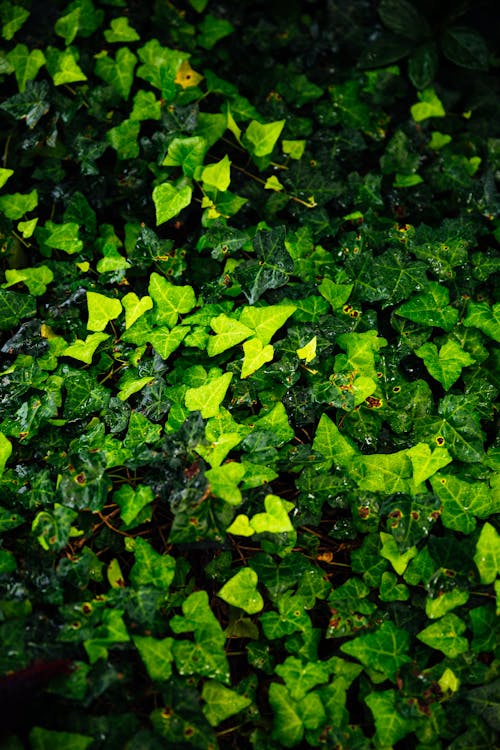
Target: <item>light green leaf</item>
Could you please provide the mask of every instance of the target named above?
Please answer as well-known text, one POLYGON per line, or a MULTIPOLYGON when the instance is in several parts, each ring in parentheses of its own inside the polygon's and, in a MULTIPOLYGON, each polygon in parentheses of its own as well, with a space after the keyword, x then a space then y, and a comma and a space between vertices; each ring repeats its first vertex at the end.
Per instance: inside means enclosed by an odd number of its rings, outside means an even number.
POLYGON ((2 188, 6 183, 9 178, 14 174, 14 170, 12 169, 0 168, 0 188, 2 188))
POLYGON ((159 225, 168 221, 178 215, 182 209, 186 207, 190 204, 192 196, 192 189, 190 185, 185 185, 177 189, 172 183, 164 183, 154 188, 152 196, 156 211, 156 223, 159 225))
POLYGON ((252 329, 233 318, 232 318, 223 313, 218 316, 211 319, 210 324, 216 335, 212 336, 208 339, 207 352, 209 356, 215 356, 230 348, 240 343, 253 334, 252 329))
POLYGON ((110 144, 117 152, 119 159, 134 159, 140 154, 140 147, 138 142, 138 138, 140 130, 140 122, 129 119, 122 122, 117 126, 109 130, 106 134, 106 138, 110 144))
POLYGON ((77 7, 57 20, 54 26, 54 30, 56 34, 64 39, 66 46, 71 44, 77 35, 79 29, 79 25, 81 12, 81 7, 77 7))
POLYGON ((12 445, 11 443, 4 434, 0 432, 0 476, 2 475, 5 468, 6 463, 10 456, 12 452, 12 445))
POLYGON ((434 343, 428 342, 415 350, 415 354, 423 359, 428 372, 443 385, 444 389, 448 390, 456 381, 459 378, 463 368, 473 364, 475 360, 466 352, 453 340, 448 341, 438 350, 434 343))
POLYGON ((437 596, 431 597, 429 594, 426 599, 425 608, 426 615, 430 619, 436 619, 441 617, 453 609, 466 603, 469 598, 469 592, 459 589, 455 589, 450 591, 439 591, 437 596))
POLYGON ((135 561, 130 572, 130 579, 133 585, 137 587, 144 586, 150 586, 161 589, 166 594, 174 578, 176 565, 175 558, 167 554, 163 554, 157 553, 149 543, 140 537, 132 538, 128 536, 126 546, 129 551, 133 551, 135 561))
POLYGON ((386 494, 391 494, 399 492, 407 492, 409 488, 409 481, 412 476, 412 465, 405 449, 394 453, 386 454, 371 454, 363 456, 359 462, 360 477, 357 482, 361 489, 372 492, 380 492, 386 494))
POLYGON ((121 16, 111 20, 110 29, 104 30, 104 37, 108 43, 123 43, 141 40, 139 34, 129 24, 129 19, 125 16, 121 16))
POLYGON ((145 666, 149 676, 154 682, 164 682, 168 680, 172 673, 172 664, 173 658, 172 645, 175 640, 171 637, 160 639, 149 636, 134 636, 132 640, 138 651, 145 666))
POLYGON ((56 86, 71 83, 86 81, 87 77, 78 64, 74 52, 71 48, 61 51, 49 46, 46 53, 47 59, 47 68, 56 86))
POLYGON ((376 747, 385 748, 391 748, 415 729, 416 721, 410 717, 402 716, 398 711, 396 707, 396 693, 393 689, 384 691, 372 691, 366 696, 365 701, 373 714, 376 728, 376 747))
POLYGON ((434 88, 429 87, 421 91, 417 91, 417 95, 420 101, 412 106, 410 111, 413 118, 416 122, 420 122, 431 117, 444 117, 446 114, 442 103, 435 92, 434 88))
POLYGON ((27 239, 33 235, 35 229, 38 222, 38 218, 34 218, 34 219, 26 221, 19 221, 17 227, 19 232, 21 232, 24 239, 27 239))
POLYGON ((330 674, 330 670, 327 664, 323 662, 302 662, 302 660, 292 656, 288 656, 283 663, 276 666, 275 673, 283 679, 293 700, 300 701, 304 699, 308 691, 320 684, 328 682, 330 674))
POLYGON ((227 190, 229 186, 231 178, 230 175, 230 167, 231 163, 226 153, 226 155, 218 162, 204 167, 201 173, 201 179, 203 183, 211 188, 214 188, 223 192, 227 190))
POLYGON ((370 330, 362 333, 350 333, 342 334, 337 337, 337 342, 347 353, 347 361, 345 361, 345 355, 337 355, 335 363, 335 371, 354 371, 366 377, 375 378, 377 370, 375 363, 375 355, 379 350, 387 345, 387 339, 378 336, 377 331, 370 330))
POLYGON ((208 147, 208 145, 204 138, 197 136, 180 138, 174 138, 169 145, 167 153, 162 163, 163 166, 180 166, 187 177, 193 177, 196 169, 202 164, 208 147))
POLYGON ((329 302, 333 310, 341 308, 348 300, 354 286, 353 284, 341 284, 335 283, 330 279, 325 277, 318 287, 318 290, 323 297, 329 302))
POLYGON ((442 503, 442 512, 441 519, 444 527, 468 534, 472 533, 476 527, 476 517, 486 518, 491 514, 500 511, 499 503, 494 504, 492 495, 486 483, 477 481, 471 483, 460 479, 453 475, 437 474, 431 479, 432 488, 442 503))
POLYGON ((133 292, 129 292, 121 300, 123 307, 125 310, 125 317, 126 323, 125 328, 127 329, 140 317, 149 310, 153 308, 153 301, 151 297, 147 295, 140 298, 133 292))
POLYGON ((120 517, 126 525, 130 525, 141 513, 143 509, 152 503, 154 499, 154 493, 150 486, 142 485, 138 485, 134 490, 130 485, 124 484, 113 494, 113 500, 120 508, 120 517))
POLYGON ((494 527, 490 523, 486 522, 481 530, 481 532, 476 544, 476 548, 474 556, 474 561, 479 571, 481 583, 486 584, 492 584, 500 571, 500 536, 494 527))
POLYGON ((453 613, 446 615, 436 622, 419 632, 416 637, 431 648, 442 651, 447 657, 454 658, 468 651, 469 645, 466 638, 461 637, 462 633, 466 630, 466 623, 453 613))
POLYGON ((497 342, 500 343, 500 302, 492 306, 485 302, 477 303, 470 301, 467 308, 467 314, 463 322, 464 327, 473 327, 478 328, 497 342))
POLYGON ((242 500, 242 496, 238 486, 242 479, 245 473, 245 468, 242 464, 232 461, 221 466, 207 470, 205 475, 210 485, 211 494, 224 500, 231 505, 239 505, 242 500))
POLYGON ((122 401, 126 401, 129 397, 154 381, 154 376, 145 376, 140 378, 128 378, 123 381, 120 381, 119 391, 117 397, 122 401))
POLYGON ((161 102, 157 100, 153 92, 139 90, 133 99, 134 102, 132 111, 129 119, 140 121, 152 119, 153 120, 161 120, 161 102))
POLYGON ((157 39, 151 39, 142 47, 138 51, 138 55, 143 64, 137 69, 137 75, 150 83, 156 88, 160 90, 162 98, 169 103, 176 95, 176 89, 175 80, 177 72, 183 61, 188 59, 189 54, 178 50, 170 49, 162 46, 157 39))
POLYGON ((263 430, 273 432, 275 436, 282 444, 292 439, 295 433, 288 420, 288 416, 285 408, 281 401, 277 401, 272 408, 272 409, 252 422, 254 430, 263 430))
POLYGON ((282 151, 292 159, 299 160, 302 156, 304 152, 306 144, 306 140, 288 140, 284 139, 282 142, 282 151))
POLYGON ((396 541, 392 535, 384 532, 380 532, 380 538, 382 543, 382 547, 380 551, 380 556, 388 560, 398 575, 402 575, 405 571, 411 559, 413 559, 417 554, 417 549, 414 545, 408 549, 403 553, 401 553, 396 542, 396 541))
POLYGON ((438 446, 432 451, 428 444, 424 443, 419 443, 406 451, 412 464, 413 470, 413 483, 416 486, 433 476, 437 471, 450 463, 452 459, 446 448, 438 446))
POLYGON ((2 38, 8 41, 12 39, 15 34, 23 25, 29 16, 31 12, 18 4, 13 4, 7 1, 5 1, 0 4, 0 17, 2 24, 2 38))
POLYGON ((122 305, 119 299, 110 298, 98 293, 87 291, 88 320, 87 329, 91 331, 103 331, 109 321, 116 319, 122 311, 122 305))
POLYGON ((29 736, 30 748, 33 750, 85 750, 95 742, 93 737, 77 733, 49 730, 39 726, 31 728, 29 736))
POLYGON ((230 22, 225 19, 216 17, 211 14, 207 14, 203 18, 202 22, 198 25, 199 33, 197 43, 202 47, 209 50, 221 39, 230 34, 234 31, 234 28, 230 22))
POLYGON ((229 579, 219 591, 217 595, 229 604, 240 608, 249 614, 255 614, 263 609, 264 603, 263 599, 257 589, 258 579, 257 573, 253 569, 248 567, 243 567, 233 577, 229 579))
POLYGON ((62 351, 62 355, 74 358, 87 364, 91 364, 93 356, 100 343, 110 338, 109 334, 99 333, 88 334, 85 340, 77 339, 73 344, 69 345, 62 351))
POLYGON ((134 71, 137 61, 137 57, 126 47, 122 47, 117 51, 115 61, 110 57, 107 52, 103 52, 96 55, 97 60, 95 68, 95 73, 107 83, 113 87, 124 100, 128 99, 134 78, 134 71))
POLYGON ((302 719, 299 714, 297 704, 291 698, 288 689, 283 685, 276 682, 272 682, 269 689, 269 701, 273 711, 273 738, 279 742, 282 747, 291 748, 299 744, 303 737, 304 733, 304 727, 302 719))
POLYGON ((171 330, 166 327, 162 327, 155 329, 149 334, 148 339, 151 344, 161 357, 165 360, 176 350, 189 332, 189 327, 183 326, 177 326, 171 330))
POLYGON ((288 514, 294 507, 292 503, 284 500, 276 495, 269 494, 265 498, 264 503, 266 512, 256 514, 251 518, 250 523, 256 533, 284 533, 293 531, 294 529, 288 514))
POLYGON ((49 247, 61 250, 70 255, 77 253, 83 248, 83 242, 79 238, 79 224, 70 222, 59 225, 54 224, 51 222, 47 222, 46 227, 50 232, 44 243, 49 247))
POLYGON ((407 654, 409 643, 409 635, 407 631, 397 627, 391 621, 385 621, 376 631, 359 636, 341 645, 340 650, 347 654, 356 658, 368 669, 374 669, 382 674, 387 678, 395 682, 398 670, 405 664, 411 662, 411 658, 407 654))
POLYGON ((108 609, 103 612, 101 623, 99 627, 94 630, 94 636, 84 641, 84 648, 88 655, 90 663, 94 664, 100 659, 107 659, 108 655, 108 649, 119 643, 128 642, 130 639, 123 618, 123 610, 115 609, 108 609))
POLYGON ((288 319, 297 309, 295 305, 284 304, 282 305, 273 305, 261 307, 248 306, 244 306, 240 316, 240 323, 252 329, 257 337, 263 345, 269 344, 273 336, 285 323, 288 319))
POLYGON ((325 470, 330 468, 334 464, 346 469, 358 454, 356 450, 347 439, 342 436, 338 428, 326 414, 322 414, 315 435, 312 446, 314 450, 321 454, 325 460, 323 466, 325 470))
POLYGON ((283 184, 281 183, 275 175, 271 175, 271 176, 267 178, 265 183, 264 188, 278 192, 282 191, 284 188, 283 184))
POLYGON ((19 44, 6 55, 7 60, 13 67, 19 90, 21 93, 25 91, 27 82, 35 79, 41 67, 45 64, 46 60, 42 51, 38 49, 28 50, 25 44, 19 44))
POLYGON ((25 213, 33 210, 38 204, 38 194, 36 189, 34 189, 29 193, 25 194, 17 193, 0 196, 0 210, 8 219, 19 219, 23 217, 25 213))
POLYGON ((285 120, 283 120, 262 124, 252 119, 243 137, 243 142, 246 146, 251 154, 256 157, 262 157, 271 154, 285 124, 285 120))
POLYGON ((190 312, 196 303, 196 298, 193 290, 191 286, 177 286, 169 282, 162 276, 154 272, 150 276, 148 291, 154 303, 154 320, 157 325, 166 325, 171 328, 175 326, 178 320, 179 314, 184 314, 190 312))
POLYGON ((228 372, 210 381, 206 384, 196 388, 190 388, 186 391, 185 398, 185 404, 189 411, 199 410, 203 418, 207 418, 214 417, 218 414, 220 405, 223 401, 232 378, 232 373, 228 372))
POLYGON ((449 292, 448 288, 437 282, 430 282, 426 292, 417 295, 401 305, 396 311, 398 315, 418 323, 425 325, 439 327, 448 332, 452 330, 458 320, 459 314, 457 310, 449 305, 449 292))
POLYGON ((251 699, 232 690, 213 680, 210 680, 204 683, 201 695, 206 704, 203 708, 203 712, 211 726, 215 727, 226 719, 240 712, 251 704, 251 699))
POLYGON ((296 348, 296 353, 299 358, 305 360, 306 365, 307 364, 316 358, 316 354, 317 340, 317 336, 315 336, 302 347, 296 348))
POLYGON ((46 291, 47 285, 53 281, 54 275, 50 268, 44 265, 33 268, 13 269, 6 269, 5 274, 6 281, 1 287, 7 288, 18 283, 24 283, 27 287, 30 293, 35 296, 43 295, 46 291))
POLYGON ((243 379, 249 376, 257 370, 264 364, 272 360, 274 355, 274 348, 270 344, 263 346, 262 342, 257 338, 252 338, 243 344, 244 357, 241 372, 241 378, 243 379))
POLYGON ((228 533, 240 536, 249 537, 253 535, 255 531, 251 524, 249 519, 247 515, 242 514, 238 514, 230 526, 228 526, 226 530, 228 533))

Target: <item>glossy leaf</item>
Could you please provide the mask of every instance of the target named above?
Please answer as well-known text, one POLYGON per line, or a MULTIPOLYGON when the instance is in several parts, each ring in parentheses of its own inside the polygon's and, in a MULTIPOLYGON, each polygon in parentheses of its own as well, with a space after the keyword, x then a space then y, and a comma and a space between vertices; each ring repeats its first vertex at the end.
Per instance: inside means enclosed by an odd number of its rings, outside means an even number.
POLYGON ((340 649, 345 653, 358 659, 366 668, 375 670, 394 682, 400 668, 411 660, 407 653, 409 645, 409 637, 407 632, 397 627, 391 622, 384 622, 376 631, 358 637, 341 645, 340 649))
POLYGON ((221 404, 224 399, 232 378, 232 373, 226 373, 215 378, 205 385, 194 388, 190 388, 186 391, 185 398, 186 407, 191 411, 199 410, 203 418, 208 418, 217 416, 221 404))
POLYGON ((247 145, 250 152, 253 156, 262 157, 271 154, 285 124, 285 120, 262 124, 254 120, 249 125, 244 134, 244 141, 247 145))
POLYGON ((0 196, 0 210, 8 219, 19 219, 23 217, 25 213, 32 211, 38 204, 38 194, 36 188, 29 193, 25 194, 16 193, 14 194, 8 194, 0 196))
POLYGON ((463 321, 463 325, 467 327, 473 327, 478 328, 491 338, 500 343, 500 304, 498 303, 491 307, 485 302, 475 303, 470 301, 467 308, 467 314, 463 321))
POLYGON ((88 319, 87 326, 87 330, 102 332, 109 322, 117 318, 122 311, 122 305, 120 300, 107 297, 99 293, 91 292, 87 292, 88 319))
POLYGON ((453 340, 449 340, 438 350, 435 344, 428 342, 414 352, 423 359, 426 367, 430 374, 444 386, 445 390, 449 390, 460 376, 463 368, 473 364, 475 360, 466 352, 453 340))
POLYGON ((70 345, 66 346, 64 350, 61 353, 65 356, 71 357, 87 364, 91 364, 95 352, 101 343, 109 338, 109 334, 99 333, 88 334, 85 340, 78 339, 70 345))
POLYGON ((211 726, 215 727, 228 718, 240 712, 251 704, 251 699, 232 690, 213 680, 209 680, 203 685, 202 697, 206 704, 204 707, 203 712, 211 726))
POLYGON ((228 603, 241 609, 250 614, 254 614, 262 610, 264 602, 257 588, 258 581, 258 577, 254 570, 248 567, 243 567, 233 577, 229 579, 219 591, 218 596, 228 603))
POLYGON ((483 526, 476 544, 476 549, 474 557, 475 562, 480 574, 480 579, 482 583, 487 584, 493 583, 500 570, 500 536, 496 530, 490 523, 486 522, 483 526))
POLYGON ((211 329, 217 334, 208 340, 207 352, 209 356, 215 356, 236 345, 253 334, 253 330, 235 319, 224 314, 223 313, 210 321, 211 329))
MULTIPOLYGON (((128 99, 134 78, 134 71, 137 61, 137 57, 126 47, 122 47, 117 51, 115 61, 106 53, 100 53, 97 57, 97 61, 95 69, 96 74, 108 84, 112 86, 123 99, 128 99)), ((121 19, 114 19, 113 24, 121 19)))
POLYGON ((423 294, 419 295, 406 302, 398 308, 397 314, 416 322, 424 325, 440 327, 449 332, 458 320, 458 311, 449 305, 449 293, 446 287, 433 282, 429 284, 428 291, 423 294))
POLYGON ((173 655, 172 650, 173 638, 169 637, 161 639, 155 638, 151 636, 133 636, 133 641, 143 661, 150 678, 156 682, 164 682, 169 679, 172 673, 172 667, 173 655))
POLYGON ((177 323, 179 314, 184 314, 190 312, 195 305, 196 301, 195 295, 191 286, 177 286, 170 283, 163 277, 156 273, 152 273, 150 277, 148 292, 154 303, 154 316, 155 322, 159 325, 166 325, 171 328, 177 323))
POLYGON ((417 638, 429 647, 440 651, 450 658, 454 658, 468 651, 469 645, 467 639, 462 636, 466 629, 465 623, 455 614, 449 613, 417 634, 417 638))
POLYGON ((42 265, 35 268, 25 268, 21 270, 13 269, 6 269, 5 274, 6 282, 1 286, 8 288, 18 283, 24 283, 27 287, 30 293, 35 296, 43 295, 46 291, 47 285, 53 281, 54 275, 50 268, 42 265))
POLYGON ((272 345, 268 344, 264 346, 259 338, 251 338, 243 344, 244 357, 241 372, 241 378, 246 378, 262 367, 266 363, 272 361, 274 354, 274 350, 272 345))
POLYGON ((186 207, 190 204, 192 196, 192 189, 190 185, 185 185, 177 189, 172 183, 163 183, 154 188, 152 196, 156 212, 156 222, 157 226, 166 222, 178 215, 182 209, 186 207))
POLYGON ((469 535, 476 527, 476 518, 483 518, 488 516, 491 512, 495 512, 495 504, 488 488, 485 483, 477 482, 472 483, 464 481, 453 475, 446 475, 438 473, 431 480, 433 490, 442 502, 442 519, 443 525, 469 535))

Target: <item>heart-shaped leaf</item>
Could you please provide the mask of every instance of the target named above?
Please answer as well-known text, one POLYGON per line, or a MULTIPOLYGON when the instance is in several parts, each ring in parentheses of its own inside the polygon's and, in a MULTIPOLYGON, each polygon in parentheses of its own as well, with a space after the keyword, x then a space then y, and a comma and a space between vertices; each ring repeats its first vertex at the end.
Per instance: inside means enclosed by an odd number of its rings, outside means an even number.
POLYGON ((218 596, 229 604, 240 608, 249 614, 254 614, 262 610, 264 603, 263 599, 257 589, 258 579, 257 573, 253 569, 248 567, 243 567, 218 591, 218 596))

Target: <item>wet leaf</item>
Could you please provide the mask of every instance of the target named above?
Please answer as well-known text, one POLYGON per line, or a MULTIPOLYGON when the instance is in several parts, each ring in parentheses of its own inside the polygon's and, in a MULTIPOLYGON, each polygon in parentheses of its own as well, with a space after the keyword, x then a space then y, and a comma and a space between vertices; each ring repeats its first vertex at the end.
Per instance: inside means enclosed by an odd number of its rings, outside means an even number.
POLYGON ((460 376, 463 368, 475 363, 475 360, 466 352, 453 340, 449 340, 438 350, 436 345, 429 342, 418 348, 415 353, 424 360, 425 365, 430 374, 444 386, 445 390, 449 390, 460 376))
POLYGON ((483 526, 476 544, 476 549, 474 557, 475 562, 480 574, 480 579, 482 583, 487 584, 493 583, 500 569, 500 536, 496 530, 490 523, 486 522, 483 526))
POLYGON ((358 637, 341 645, 340 649, 345 653, 358 659, 366 668, 375 670, 394 682, 400 668, 411 660, 407 653, 409 646, 409 637, 407 632, 397 627, 391 622, 384 622, 376 631, 358 637))
POLYGON ((214 680, 210 680, 204 683, 202 693, 202 697, 206 704, 203 709, 203 712, 211 726, 215 727, 228 718, 238 713, 250 705, 252 701, 249 697, 241 695, 234 690, 231 690, 214 680))
POLYGON ((431 648, 439 650, 449 657, 454 658, 468 651, 469 645, 467 639, 462 636, 466 629, 465 623, 458 617, 454 614, 446 614, 445 616, 418 633, 416 637, 431 648))
POLYGON ((257 588, 258 581, 258 577, 254 570, 248 567, 243 567, 218 591, 218 596, 228 603, 241 609, 250 614, 254 614, 262 610, 264 602, 257 588))

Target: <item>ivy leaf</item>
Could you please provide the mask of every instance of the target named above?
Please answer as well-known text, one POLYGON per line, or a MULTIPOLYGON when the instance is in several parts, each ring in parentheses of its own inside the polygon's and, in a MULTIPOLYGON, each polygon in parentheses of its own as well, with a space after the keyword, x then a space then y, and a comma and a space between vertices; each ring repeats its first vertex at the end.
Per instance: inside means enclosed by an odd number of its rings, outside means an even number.
POLYGON ((48 237, 45 239, 45 243, 48 247, 61 250, 70 255, 77 253, 83 248, 83 241, 79 239, 79 225, 73 222, 69 222, 59 225, 47 222, 46 227, 49 231, 48 237))
POLYGON ((479 571, 481 583, 486 584, 490 584, 494 582, 500 570, 500 536, 496 530, 490 523, 486 522, 483 526, 476 544, 476 550, 474 556, 474 561, 479 571))
POLYGON ((148 291, 154 303, 154 320, 157 325, 166 325, 171 328, 175 326, 178 320, 179 314, 184 314, 190 312, 196 303, 196 299, 192 286, 177 286, 167 281, 166 279, 155 272, 153 272, 150 277, 148 291))
POLYGON ((482 460, 483 454, 483 435, 478 414, 471 407, 469 399, 463 396, 447 395, 441 401, 438 408, 438 415, 417 419, 415 424, 416 432, 418 438, 435 442, 439 445, 446 446, 452 456, 464 462, 478 462, 482 460))
POLYGON ((396 693, 393 689, 384 691, 372 691, 366 696, 365 701, 372 712, 375 723, 377 744, 381 747, 392 747, 416 728, 417 721, 411 717, 402 716, 398 711, 396 705, 396 693))
POLYGON ((211 319, 210 324, 212 329, 216 335, 212 336, 208 339, 207 352, 209 356, 215 356, 238 344, 253 334, 253 330, 240 322, 224 314, 222 314, 211 319))
POLYGON ((500 302, 490 307, 486 302, 475 303, 470 301, 467 308, 467 314, 462 322, 465 327, 473 327, 478 328, 491 338, 500 343, 500 302))
POLYGON ((499 690, 500 686, 500 681, 498 678, 486 684, 468 691, 465 697, 474 713, 479 716, 494 730, 498 733, 500 730, 499 712, 500 704, 499 690))
POLYGON ((239 505, 242 500, 242 496, 238 486, 242 479, 245 473, 245 468, 242 464, 232 461, 221 466, 207 470, 205 475, 210 485, 211 493, 227 502, 231 505, 239 505))
POLYGON ((49 267, 42 265, 34 268, 12 269, 5 269, 5 275, 6 281, 1 287, 6 288, 22 282, 26 285, 30 293, 35 296, 39 296, 44 294, 48 285, 53 281, 54 275, 49 267))
POLYGON ((416 546, 410 547, 403 552, 401 552, 395 540, 391 534, 380 532, 380 538, 382 543, 382 547, 380 551, 380 556, 389 561, 397 574, 401 576, 405 571, 411 559, 413 559, 417 554, 417 550, 416 546))
POLYGON ((163 166, 180 166, 187 177, 193 177, 196 169, 202 164, 208 147, 208 145, 204 138, 197 136, 190 136, 192 137, 174 138, 169 145, 167 153, 162 163, 163 166))
POLYGON ((397 314, 418 323, 425 325, 439 327, 449 333, 457 322, 459 315, 458 311, 449 305, 449 292, 446 287, 436 282, 430 282, 428 286, 428 290, 424 293, 414 297, 402 305, 396 310, 397 314))
POLYGON ((4 434, 0 432, 0 476, 2 475, 5 468, 6 463, 10 456, 12 452, 12 445, 11 443, 4 434))
POLYGON ((444 117, 446 114, 445 110, 441 101, 438 97, 433 87, 429 87, 421 91, 417 91, 419 103, 413 105, 410 110, 413 118, 417 123, 432 117, 444 117))
POLYGON ((378 492, 389 494, 408 491, 409 487, 408 483, 412 476, 412 467, 406 451, 404 450, 389 454, 374 454, 363 456, 360 462, 360 477, 357 481, 360 488, 372 492, 378 492))
POLYGON ((416 636, 419 640, 431 648, 442 651, 448 658, 455 658, 461 654, 466 653, 469 649, 469 645, 466 638, 461 637, 462 633, 466 630, 466 625, 459 617, 452 613, 448 613, 438 621, 419 632, 416 636))
POLYGON ((487 518, 491 513, 500 512, 500 502, 493 504, 490 490, 484 482, 467 482, 453 475, 436 474, 431 480, 433 490, 442 502, 442 522, 445 527, 467 534, 472 533, 476 527, 476 517, 487 518))
POLYGON ((427 596, 425 604, 425 610, 426 614, 429 619, 435 619, 441 617, 451 610, 459 606, 466 604, 469 598, 469 592, 456 589, 449 591, 440 591, 436 597, 427 596))
POLYGON ((125 16, 121 16, 111 20, 110 29, 104 30, 104 37, 108 43, 123 43, 141 40, 139 34, 130 26, 128 18, 125 16))
POLYGON ((282 131, 286 121, 282 120, 263 124, 256 121, 252 120, 247 128, 243 137, 243 142, 253 156, 258 157, 263 157, 271 154, 278 139, 282 131))
POLYGON ((165 682, 171 677, 172 671, 172 663, 173 659, 172 646, 174 639, 170 637, 160 639, 149 636, 133 636, 133 641, 140 655, 149 676, 154 682, 165 682))
POLYGON ((209 51, 221 39, 232 33, 234 29, 233 25, 225 19, 216 17, 211 14, 206 14, 198 27, 200 32, 197 39, 198 44, 209 51))
POLYGON ((54 750, 66 750, 70 748, 73 750, 85 750, 92 745, 94 741, 93 737, 79 733, 50 730, 37 726, 31 729, 29 736, 30 746, 35 750, 46 750, 51 747, 54 750))
POLYGON ((230 175, 230 167, 231 163, 226 153, 226 155, 218 162, 204 167, 201 173, 201 179, 203 183, 211 188, 214 188, 223 192, 227 190, 229 186, 231 178, 230 175))
POLYGON ((176 351, 189 332, 189 328, 185 326, 177 326, 171 330, 165 327, 156 329, 148 335, 148 340, 164 361, 175 351, 176 351))
POLYGON ((437 347, 434 343, 428 342, 422 346, 415 350, 415 354, 423 359, 426 367, 430 374, 443 385, 444 389, 447 390, 453 385, 460 376, 463 368, 472 364, 476 361, 453 340, 449 340, 438 351, 437 347))
POLYGON ((151 297, 147 295, 140 298, 133 292, 129 292, 121 300, 123 307, 125 310, 126 329, 130 328, 144 313, 153 308, 153 301, 151 297))
POLYGON ((35 79, 40 69, 46 62, 45 56, 41 50, 37 49, 29 51, 26 45, 20 43, 6 55, 6 56, 14 71, 19 90, 22 94, 25 91, 27 83, 35 79))
POLYGON ((333 310, 341 308, 348 300, 354 286, 353 284, 341 284, 335 283, 330 279, 325 277, 318 287, 318 290, 323 297, 329 302, 333 310))
POLYGON ((214 680, 209 680, 204 683, 201 695, 206 704, 203 708, 203 712, 211 726, 215 727, 226 719, 238 713, 249 706, 252 701, 250 698, 226 687, 214 680))
POLYGON ((141 90, 136 93, 133 99, 134 103, 133 108, 130 114, 130 120, 136 120, 140 121, 147 120, 161 120, 161 102, 157 100, 153 92, 149 91, 146 92, 141 90))
POLYGON ((341 435, 338 428, 326 414, 322 414, 315 435, 312 446, 314 450, 321 454, 325 461, 323 465, 326 470, 334 464, 344 468, 349 467, 353 459, 357 456, 357 452, 348 440, 341 435))
POLYGON ((425 443, 419 443, 406 451, 412 464, 413 470, 413 481, 415 486, 417 486, 431 477, 440 469, 449 464, 453 460, 446 448, 438 446, 432 451, 430 447, 425 443))
POLYGON ((14 170, 12 169, 0 168, 0 188, 2 188, 6 183, 9 178, 14 174, 14 170))
POLYGON ((264 364, 271 361, 274 355, 274 348, 270 344, 263 346, 262 342, 257 338, 251 338, 243 344, 244 357, 241 372, 241 378, 244 379, 252 374, 264 364))
POLYGON ((0 210, 8 219, 21 219, 24 215, 26 213, 33 210, 38 204, 38 194, 36 189, 34 189, 29 193, 25 194, 17 193, 0 196, 0 210))
POLYGON ((247 567, 243 567, 231 578, 230 578, 218 592, 218 596, 231 605, 242 609, 249 614, 255 614, 263 609, 264 603, 263 599, 257 589, 258 577, 256 572, 251 568, 247 567))
POLYGON ((273 710, 274 721, 273 736, 283 747, 290 748, 299 744, 303 737, 304 733, 304 729, 303 722, 298 712, 298 708, 292 700, 286 687, 276 682, 272 682, 269 688, 269 701, 273 710))
POLYGON ((219 406, 223 401, 232 378, 232 373, 228 372, 211 380, 207 384, 194 388, 188 388, 185 395, 185 404, 189 411, 199 410, 203 418, 215 417, 219 412, 219 406))
POLYGON ((86 75, 78 65, 75 51, 71 48, 61 51, 53 47, 48 47, 46 51, 46 60, 47 68, 56 86, 71 83, 81 82, 88 80, 86 75))
POLYGON ((237 281, 241 284, 242 290, 251 305, 268 289, 274 289, 282 286, 288 281, 288 275, 292 273, 294 265, 291 257, 286 249, 285 243, 286 229, 282 226, 267 230, 261 230, 255 236, 252 242, 259 261, 247 261, 236 268, 235 274, 237 281))
POLYGON ((119 159, 132 159, 137 157, 141 151, 137 141, 140 130, 140 122, 132 120, 124 120, 117 126, 109 130, 106 134, 106 138, 110 144, 117 152, 119 159))
POLYGON ((117 52, 114 60, 105 52, 99 53, 94 72, 108 84, 113 87, 124 100, 128 99, 134 78, 134 71, 137 61, 137 57, 126 47, 121 47, 117 52))
POLYGON ((153 502, 154 498, 153 490, 149 486, 143 485, 138 485, 135 489, 127 485, 123 485, 113 495, 113 501, 120 507, 120 517, 127 526, 133 523, 145 508, 153 502))
POLYGON ((122 305, 119 299, 110 298, 102 294, 88 291, 86 292, 88 311, 88 315, 87 330, 102 332, 109 322, 117 318, 122 311, 122 305))
POLYGON ((107 659, 108 655, 108 649, 119 643, 128 642, 130 639, 123 618, 123 610, 113 609, 103 611, 101 623, 94 631, 92 637, 84 641, 84 646, 91 664, 95 663, 100 659, 107 659))
POLYGON ((409 636, 407 631, 397 627, 392 622, 386 621, 375 632, 362 635, 345 643, 340 646, 341 651, 359 660, 367 669, 374 669, 392 681, 396 680, 397 673, 400 668, 411 661, 407 653, 409 645, 409 636))
POLYGON ((168 221, 178 215, 182 209, 186 207, 191 203, 192 193, 192 189, 190 185, 185 185, 177 189, 172 183, 164 183, 155 187, 152 196, 156 211, 156 220, 157 226, 168 221))
POLYGON ((285 323, 288 319, 297 309, 295 305, 283 304, 279 305, 271 305, 263 307, 255 307, 245 306, 242 310, 239 322, 250 328, 263 345, 267 345, 271 340, 273 336, 285 323))
POLYGON ((66 46, 70 45, 78 34, 81 11, 81 7, 76 7, 68 13, 57 20, 54 26, 54 30, 56 34, 64 39, 66 46))
POLYGON ((178 68, 189 56, 187 53, 177 50, 170 49, 162 46, 157 39, 152 39, 138 50, 138 55, 143 64, 137 69, 137 75, 150 83, 161 92, 161 96, 165 101, 169 102, 174 98, 176 93, 175 80, 178 68))
POLYGON ((8 330, 16 326, 20 319, 36 315, 36 300, 33 296, 26 294, 19 294, 15 292, 0 290, 0 330, 8 330))
POLYGON ((15 34, 24 24, 30 15, 30 12, 24 8, 5 1, 0 4, 0 18, 2 22, 2 38, 9 41, 13 38, 15 34))
POLYGON ((151 586, 159 589, 166 594, 174 578, 176 565, 175 558, 167 554, 158 554, 149 543, 139 537, 132 539, 128 536, 126 547, 128 551, 133 551, 134 557, 134 563, 130 572, 130 579, 133 585, 137 587, 144 586, 151 586))
POLYGON ((324 663, 320 662, 309 662, 304 664, 302 660, 290 655, 282 664, 276 666, 275 673, 283 679, 293 700, 302 701, 305 697, 307 692, 318 685, 328 682, 330 673, 328 666, 324 663))
POLYGON ((109 334, 101 333, 94 333, 88 335, 85 340, 78 339, 70 345, 66 346, 62 351, 62 355, 74 358, 90 365, 94 354, 97 349, 102 342, 110 338, 109 334))

